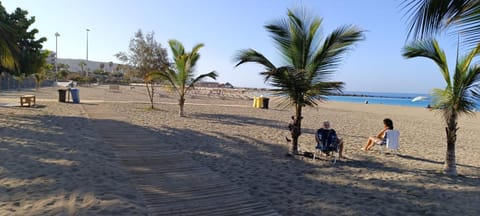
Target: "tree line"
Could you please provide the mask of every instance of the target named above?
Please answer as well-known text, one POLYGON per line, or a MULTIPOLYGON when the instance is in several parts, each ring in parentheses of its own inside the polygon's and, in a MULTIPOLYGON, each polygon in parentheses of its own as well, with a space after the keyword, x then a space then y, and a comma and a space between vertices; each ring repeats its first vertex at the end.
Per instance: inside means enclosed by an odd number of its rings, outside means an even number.
POLYGON ((56 53, 43 49, 43 43, 47 41, 46 37, 35 38, 39 30, 31 27, 35 20, 35 16, 29 16, 29 12, 18 7, 12 13, 8 13, 0 1, 0 72, 2 77, 12 77, 18 82, 18 86, 22 86, 25 79, 30 78, 34 78, 37 89, 43 81, 47 79, 57 80, 58 79, 69 79, 77 81, 81 83, 86 82, 111 81, 116 82, 123 80, 123 73, 119 73, 118 68, 113 69, 113 62, 107 63, 111 72, 105 71, 106 64, 102 63, 99 68, 93 71, 94 76, 90 77, 82 76, 88 68, 85 68, 85 62, 80 62, 79 65, 82 70, 80 74, 70 72, 70 65, 59 63, 57 65, 58 74, 55 67, 56 53))
POLYGON ((35 21, 35 16, 28 17, 28 11, 17 8, 13 13, 7 13, 0 1, 0 72, 5 73, 12 76, 20 82, 33 74, 36 81, 43 80, 47 75, 47 70, 52 69, 46 62, 50 52, 42 50, 43 46, 42 45, 47 39, 44 37, 37 39, 35 35, 39 32, 36 28, 30 28, 35 21))

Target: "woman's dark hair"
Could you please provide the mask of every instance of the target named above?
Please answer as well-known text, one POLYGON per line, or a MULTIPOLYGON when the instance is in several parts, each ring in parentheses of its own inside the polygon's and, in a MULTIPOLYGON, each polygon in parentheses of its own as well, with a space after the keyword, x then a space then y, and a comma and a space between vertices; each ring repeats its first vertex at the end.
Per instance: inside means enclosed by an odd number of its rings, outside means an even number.
POLYGON ((384 124, 391 130, 393 130, 394 129, 393 122, 391 119, 387 118, 386 117, 383 121, 384 124))

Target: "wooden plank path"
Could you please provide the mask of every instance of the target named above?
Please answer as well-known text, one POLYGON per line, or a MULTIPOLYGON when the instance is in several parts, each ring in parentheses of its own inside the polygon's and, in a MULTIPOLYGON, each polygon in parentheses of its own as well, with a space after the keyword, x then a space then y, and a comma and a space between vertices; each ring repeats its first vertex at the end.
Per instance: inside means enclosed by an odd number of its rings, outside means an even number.
POLYGON ((126 118, 120 113, 113 113, 109 110, 102 110, 101 106, 83 105, 84 110, 106 143, 112 146, 120 163, 128 173, 133 184, 142 195, 145 203, 152 215, 280 215, 266 204, 256 200, 240 187, 233 184, 224 177, 204 166, 200 165, 188 156, 164 143, 159 139, 152 136, 151 132, 143 128, 122 122, 126 118))

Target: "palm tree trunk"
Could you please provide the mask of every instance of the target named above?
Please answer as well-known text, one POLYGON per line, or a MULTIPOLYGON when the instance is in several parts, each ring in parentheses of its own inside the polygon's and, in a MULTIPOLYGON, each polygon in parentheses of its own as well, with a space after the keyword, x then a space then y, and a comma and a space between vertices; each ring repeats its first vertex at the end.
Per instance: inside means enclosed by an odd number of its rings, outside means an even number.
POLYGON ((295 117, 292 118, 293 121, 291 125, 289 125, 290 133, 291 131, 292 141, 292 153, 294 154, 298 154, 299 145, 298 144, 298 139, 301 134, 301 130, 302 110, 302 106, 297 104, 296 107, 295 117))
POLYGON ((456 139, 456 133, 458 129, 457 126, 457 117, 456 113, 452 113, 447 121, 446 133, 447 139, 447 146, 446 157, 444 167, 444 173, 448 175, 456 176, 457 175, 456 164, 455 147, 456 139))
POLYGON ((40 81, 36 81, 36 89, 37 91, 40 87, 40 81))
POLYGON ((184 108, 185 98, 182 94, 179 99, 179 115, 180 117, 184 117, 184 108))
POLYGON ((154 88, 153 83, 154 82, 150 83, 151 86, 149 87, 149 82, 145 82, 146 86, 150 101, 151 105, 151 109, 154 109, 154 88))

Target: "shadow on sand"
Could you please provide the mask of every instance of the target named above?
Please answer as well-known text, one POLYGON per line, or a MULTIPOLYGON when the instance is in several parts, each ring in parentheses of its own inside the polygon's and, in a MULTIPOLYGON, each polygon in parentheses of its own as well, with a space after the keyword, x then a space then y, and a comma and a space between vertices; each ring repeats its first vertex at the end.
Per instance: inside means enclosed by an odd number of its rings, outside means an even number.
MULTIPOLYGON (((119 209, 143 205, 138 203, 130 203, 115 185, 107 186, 101 182, 110 178, 116 178, 120 182, 128 183, 130 179, 115 169, 115 162, 123 149, 112 147, 98 131, 95 125, 107 124, 132 132, 132 136, 147 137, 149 141, 135 143, 139 149, 155 149, 160 152, 173 150, 182 152, 182 157, 190 157, 198 164, 206 167, 219 174, 233 184, 242 188, 256 199, 269 204, 282 215, 331 215, 335 214, 356 215, 474 215, 480 211, 480 207, 473 207, 467 200, 478 200, 480 192, 476 190, 456 190, 456 186, 463 187, 480 186, 479 178, 449 178, 434 172, 423 172, 402 169, 394 165, 387 165, 368 157, 352 159, 347 162, 340 162, 333 166, 327 161, 317 161, 313 164, 309 159, 285 157, 286 148, 270 142, 243 135, 236 135, 219 132, 208 134, 195 130, 169 127, 155 128, 144 127, 121 121, 52 116, 12 116, 0 115, 0 119, 9 118, 23 127, 1 127, 2 140, 0 144, 2 169, 1 178, 25 180, 39 178, 47 179, 44 184, 0 185, 0 201, 14 206, 17 201, 15 197, 37 202, 62 193, 69 194, 81 189, 83 193, 92 193, 100 199, 106 199, 110 196, 120 197, 121 202, 112 205, 119 209), (45 190, 52 184, 66 180, 62 173, 68 173, 69 179, 65 187, 52 190, 45 190), (77 165, 67 166, 42 162, 38 158, 69 161, 77 165), (96 163, 109 163, 113 172, 105 174, 106 170, 96 168, 96 163), (81 166, 88 170, 91 178, 84 178, 76 166, 81 166), (394 177, 397 172, 415 179, 415 181, 394 177), (382 174, 392 174, 388 179, 380 178, 382 174), (38 168, 36 172, 28 172, 32 166, 38 168), (430 185, 443 185, 436 188, 430 185), (81 157, 88 154, 93 157, 81 157), (35 191, 28 195, 26 191, 35 191), (50 136, 61 136, 54 139, 50 136), (83 187, 88 182, 88 188, 83 187)), ((282 122, 242 116, 197 114, 194 118, 214 120, 216 124, 256 125, 285 129, 282 122)), ((154 195, 159 197, 163 205, 170 199, 174 199, 175 193, 167 193, 158 190, 154 195)), ((399 156, 406 159, 432 163, 439 162, 406 156, 399 156)), ((144 152, 144 159, 148 160, 150 152, 144 152)), ((125 211, 124 215, 131 215, 133 211, 125 211)), ((77 211, 89 214, 88 209, 77 211)), ((134 201, 136 197, 134 193, 131 197, 134 201)), ((173 162, 167 166, 175 166, 173 162)))

